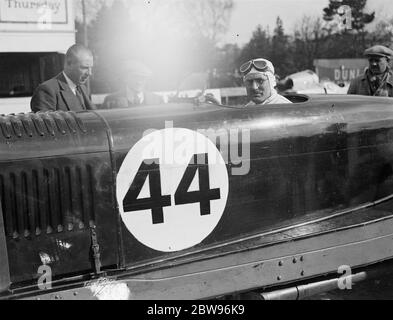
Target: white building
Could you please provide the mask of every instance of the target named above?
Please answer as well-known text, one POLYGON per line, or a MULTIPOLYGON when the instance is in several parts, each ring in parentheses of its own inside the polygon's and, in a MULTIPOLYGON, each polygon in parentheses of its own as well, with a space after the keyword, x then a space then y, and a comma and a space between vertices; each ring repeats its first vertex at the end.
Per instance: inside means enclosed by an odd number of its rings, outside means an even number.
POLYGON ((62 70, 65 51, 75 43, 74 0, 0 0, 0 113, 16 113, 30 111, 29 102, 34 90, 39 84, 55 75, 62 70))

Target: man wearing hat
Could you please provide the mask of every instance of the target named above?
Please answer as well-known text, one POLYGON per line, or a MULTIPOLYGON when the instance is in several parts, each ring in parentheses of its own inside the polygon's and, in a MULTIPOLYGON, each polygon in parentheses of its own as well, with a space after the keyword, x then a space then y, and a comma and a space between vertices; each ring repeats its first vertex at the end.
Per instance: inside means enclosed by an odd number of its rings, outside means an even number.
POLYGON ((277 83, 276 84, 275 70, 273 64, 269 61, 262 58, 258 58, 247 62, 240 67, 240 72, 242 73, 244 82, 247 90, 247 94, 250 101, 246 106, 264 105, 271 104, 290 104, 290 101, 277 93, 276 89, 277 83))
POLYGON ((351 84, 347 94, 352 94, 374 96, 393 97, 393 74, 389 64, 390 60, 393 55, 393 50, 381 45, 376 45, 366 50, 364 54, 369 59, 369 68, 367 68, 365 74, 354 79, 351 84))
POLYGON ((123 77, 124 87, 117 93, 107 96, 103 104, 103 108, 107 109, 122 108, 135 107, 145 105, 154 105, 164 103, 163 99, 158 95, 145 91, 146 85, 149 78, 151 77, 152 73, 144 64, 138 61, 127 61, 125 65, 125 73, 123 77))

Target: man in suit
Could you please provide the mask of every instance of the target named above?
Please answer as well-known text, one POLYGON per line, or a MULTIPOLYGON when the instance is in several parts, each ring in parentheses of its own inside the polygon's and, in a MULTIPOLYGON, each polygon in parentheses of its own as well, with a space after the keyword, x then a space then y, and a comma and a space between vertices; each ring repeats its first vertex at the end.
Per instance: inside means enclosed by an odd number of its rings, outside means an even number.
POLYGON ((145 91, 147 82, 152 75, 152 73, 143 63, 136 61, 127 61, 125 64, 125 73, 123 77, 124 84, 124 88, 118 92, 106 97, 102 107, 105 109, 124 108, 151 105, 156 105, 164 103, 163 98, 153 93, 145 91))
POLYGON ((48 111, 74 111, 76 112, 88 110, 94 110, 95 108, 91 101, 85 84, 92 73, 93 63, 93 56, 90 50, 81 45, 74 45, 67 51, 65 59, 64 71, 55 77, 41 84, 36 90, 31 101, 31 109, 33 112, 48 111))

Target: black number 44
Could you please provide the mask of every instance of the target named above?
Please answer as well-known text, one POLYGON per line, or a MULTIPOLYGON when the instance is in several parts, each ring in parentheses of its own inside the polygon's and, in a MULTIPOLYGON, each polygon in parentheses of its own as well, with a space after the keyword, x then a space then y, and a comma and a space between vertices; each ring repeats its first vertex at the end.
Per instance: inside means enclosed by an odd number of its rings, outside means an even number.
MULTIPOLYGON (((142 163, 130 188, 123 202, 124 211, 129 212, 145 210, 151 210, 153 224, 162 224, 165 222, 163 209, 172 205, 170 195, 162 195, 161 178, 159 159, 150 159, 142 163), (149 179, 150 198, 138 199, 138 198, 147 179, 149 179)), ((208 161, 208 154, 195 154, 191 160, 179 185, 175 194, 175 205, 182 205, 200 203, 200 212, 201 216, 211 215, 211 201, 221 199, 220 189, 210 189, 210 181, 208 161), (199 180, 199 191, 189 191, 192 183, 197 173, 199 180)))

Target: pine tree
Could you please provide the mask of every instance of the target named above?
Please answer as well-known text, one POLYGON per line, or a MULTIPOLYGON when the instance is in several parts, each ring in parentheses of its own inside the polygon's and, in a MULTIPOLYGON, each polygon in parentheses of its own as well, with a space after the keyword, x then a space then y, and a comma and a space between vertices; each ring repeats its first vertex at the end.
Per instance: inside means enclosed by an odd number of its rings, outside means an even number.
POLYGON ((276 24, 273 35, 272 42, 271 55, 271 59, 275 67, 277 75, 283 77, 287 75, 293 71, 293 65, 291 57, 290 48, 289 37, 285 34, 282 19, 279 17, 277 17, 276 24))
POLYGON ((329 6, 323 10, 324 12, 324 20, 328 22, 332 21, 340 15, 340 9, 343 6, 348 6, 351 10, 351 21, 346 21, 346 25, 350 28, 343 28, 339 25, 335 28, 331 26, 330 31, 339 35, 343 33, 343 37, 339 37, 338 42, 351 43, 353 48, 352 53, 352 57, 361 57, 367 46, 366 41, 366 35, 367 33, 365 29, 366 25, 374 21, 375 17, 375 12, 367 13, 364 11, 368 0, 330 0, 329 6))
POLYGON ((261 25, 258 25, 252 36, 250 40, 244 47, 240 55, 239 61, 239 65, 251 59, 259 58, 263 58, 270 59, 272 50, 271 49, 271 38, 267 29, 263 29, 261 25))

